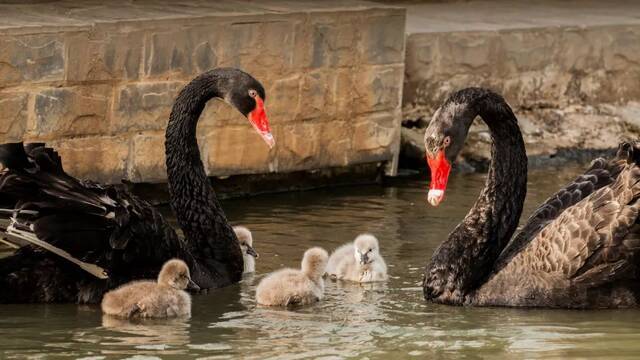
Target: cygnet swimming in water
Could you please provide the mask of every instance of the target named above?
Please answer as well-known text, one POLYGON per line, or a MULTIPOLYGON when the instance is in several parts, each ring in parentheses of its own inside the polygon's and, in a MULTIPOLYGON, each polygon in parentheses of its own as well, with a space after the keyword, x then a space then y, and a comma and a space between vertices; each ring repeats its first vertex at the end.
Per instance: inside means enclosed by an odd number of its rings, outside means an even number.
POLYGON ((328 275, 337 279, 363 283, 368 282, 384 281, 388 279, 386 263, 379 252, 379 246, 377 238, 370 234, 361 234, 351 243, 345 244, 334 251, 328 261, 327 270, 328 275))
POLYGON ((243 226, 234 226, 233 229, 237 237, 240 244, 241 250, 243 255, 244 265, 244 274, 251 273, 255 272, 255 261, 259 256, 252 246, 253 242, 252 234, 250 230, 243 226))
POLYGON ((200 288, 191 280, 189 268, 184 261, 177 259, 171 259, 164 264, 159 274, 157 282, 151 281, 133 281, 106 293, 103 298, 101 306, 104 314, 128 318, 153 318, 186 317, 191 316, 191 299, 189 294, 183 290, 189 288, 196 289, 200 288))
POLYGON ((270 274, 261 281, 258 286, 256 292, 256 299, 258 304, 269 306, 283 306, 306 305, 316 302, 322 299, 324 295, 324 283, 323 276, 325 272, 328 259, 328 253, 323 248, 315 247, 307 250, 304 254, 300 270, 296 269, 287 268, 279 270, 270 274))

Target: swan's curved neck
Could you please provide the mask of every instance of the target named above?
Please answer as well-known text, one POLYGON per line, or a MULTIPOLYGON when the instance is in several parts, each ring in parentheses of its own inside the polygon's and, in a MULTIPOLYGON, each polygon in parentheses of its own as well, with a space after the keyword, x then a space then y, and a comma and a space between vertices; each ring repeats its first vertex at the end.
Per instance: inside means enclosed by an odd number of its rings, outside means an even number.
POLYGON ((225 263, 224 257, 240 251, 238 243, 210 184, 201 159, 196 137, 197 123, 208 100, 215 97, 225 97, 225 89, 228 85, 228 79, 206 72, 192 81, 179 94, 173 107, 167 129, 165 142, 166 152, 166 163, 170 196, 170 202, 185 236, 189 248, 193 250, 193 256, 219 260, 225 263))
POLYGON ((493 265, 516 229, 522 210, 526 193, 527 171, 527 158, 523 140, 515 116, 509 106, 499 97, 483 96, 472 104, 479 116, 488 124, 492 137, 492 159, 485 186, 475 204, 463 220, 452 232, 449 237, 436 251, 427 270, 425 282, 425 296, 440 297, 443 302, 458 303, 464 302, 467 295, 480 286, 491 272, 493 265), (433 284, 428 284, 430 271, 434 275, 433 284))

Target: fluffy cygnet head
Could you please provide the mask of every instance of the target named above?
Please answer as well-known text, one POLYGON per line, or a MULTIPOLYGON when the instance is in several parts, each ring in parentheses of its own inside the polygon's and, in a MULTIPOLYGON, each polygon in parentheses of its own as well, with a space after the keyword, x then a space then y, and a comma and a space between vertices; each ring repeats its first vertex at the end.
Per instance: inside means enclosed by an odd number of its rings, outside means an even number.
POLYGON ((239 242, 242 250, 243 256, 247 255, 255 258, 259 258, 259 254, 254 250, 252 246, 253 242, 252 233, 245 227, 241 226, 237 226, 232 228, 235 232, 239 242))
POLYGON ((243 255, 244 265, 244 273, 250 273, 255 271, 255 261, 259 256, 252 246, 253 242, 252 234, 250 230, 245 227, 241 226, 234 226, 233 229, 238 239, 241 249, 243 255))
POLYGON ((370 234, 360 234, 354 241, 354 246, 355 250, 354 255, 357 263, 364 265, 369 264, 376 260, 379 256, 379 248, 378 241, 376 237, 370 234))
POLYGON ((316 279, 320 278, 324 275, 329 257, 327 251, 319 247, 315 247, 307 250, 304 254, 301 268, 302 272, 312 279, 316 279))
POLYGON ((168 286, 179 290, 183 290, 188 288, 194 290, 199 290, 199 286, 191 280, 189 268, 185 262, 179 259, 171 259, 164 264, 158 276, 158 284, 162 286, 168 286))

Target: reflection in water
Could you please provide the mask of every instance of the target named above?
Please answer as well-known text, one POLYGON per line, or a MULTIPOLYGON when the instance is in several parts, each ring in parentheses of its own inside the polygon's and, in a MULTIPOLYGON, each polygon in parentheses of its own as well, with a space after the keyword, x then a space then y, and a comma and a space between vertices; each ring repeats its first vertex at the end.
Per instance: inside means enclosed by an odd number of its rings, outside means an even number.
MULTIPOLYGON (((446 201, 436 209, 426 206, 425 182, 408 182, 396 187, 364 186, 272 195, 226 201, 223 206, 234 224, 243 224, 253 231, 256 249, 261 255, 256 264, 257 274, 246 276, 240 284, 193 297, 192 319, 133 322, 103 318, 98 307, 79 307, 72 305, 20 305, 0 306, 0 358, 40 357, 45 354, 69 358, 125 358, 137 355, 166 359, 199 358, 295 359, 321 357, 342 358, 346 357, 393 358, 429 357, 440 358, 498 358, 635 357, 640 348, 640 311, 574 311, 449 307, 424 302, 420 286, 423 267, 434 250, 466 213, 474 201, 485 178, 479 175, 453 175, 446 201), (326 280, 326 300, 294 311, 257 307, 254 298, 256 285, 266 273, 285 266, 298 268, 303 252, 311 246, 321 246, 330 251, 354 238, 362 232, 371 232, 379 238, 381 251, 389 266, 390 281, 384 283, 362 284, 326 280)), ((577 169, 558 171, 547 169, 532 173, 525 213, 530 211, 576 173, 577 169)))
POLYGON ((101 337, 100 344, 111 348, 120 347, 126 350, 120 352, 116 350, 105 351, 104 354, 116 354, 129 353, 130 348, 149 350, 156 350, 160 353, 165 354, 178 354, 185 353, 184 349, 186 345, 190 343, 189 328, 188 318, 180 319, 122 319, 107 315, 103 315, 102 320, 102 326, 114 335, 101 337))

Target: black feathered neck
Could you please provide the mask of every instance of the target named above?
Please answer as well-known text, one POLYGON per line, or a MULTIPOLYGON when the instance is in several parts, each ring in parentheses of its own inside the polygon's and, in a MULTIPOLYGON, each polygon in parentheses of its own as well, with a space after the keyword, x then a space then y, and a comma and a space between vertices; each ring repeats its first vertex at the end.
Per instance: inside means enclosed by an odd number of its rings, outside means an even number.
MULTIPOLYGON (((179 94, 173 107, 166 133, 166 162, 171 205, 176 215, 178 222, 184 233, 187 244, 199 258, 199 262, 217 262, 221 266, 210 265, 232 281, 237 281, 243 272, 242 254, 236 237, 211 186, 201 159, 196 137, 197 123, 206 104, 212 98, 225 98, 238 86, 242 84, 242 79, 249 75, 238 70, 226 69, 219 69, 202 74, 190 82, 179 94)), ((202 288, 207 288, 206 279, 211 277, 199 273, 198 269, 192 269, 194 279, 202 288)))
MULTIPOLYGON (((471 120, 478 114, 489 127, 492 138, 492 159, 485 185, 474 205, 467 215, 435 252, 425 271, 424 288, 425 298, 444 303, 461 304, 469 294, 479 287, 490 273, 494 263, 516 229, 522 210, 526 193, 527 171, 527 159, 523 140, 516 118, 511 109, 501 96, 489 90, 478 88, 469 88, 457 92, 447 100, 466 107, 464 111, 471 110, 471 120)), ((471 123, 463 125, 468 127, 471 123)))

